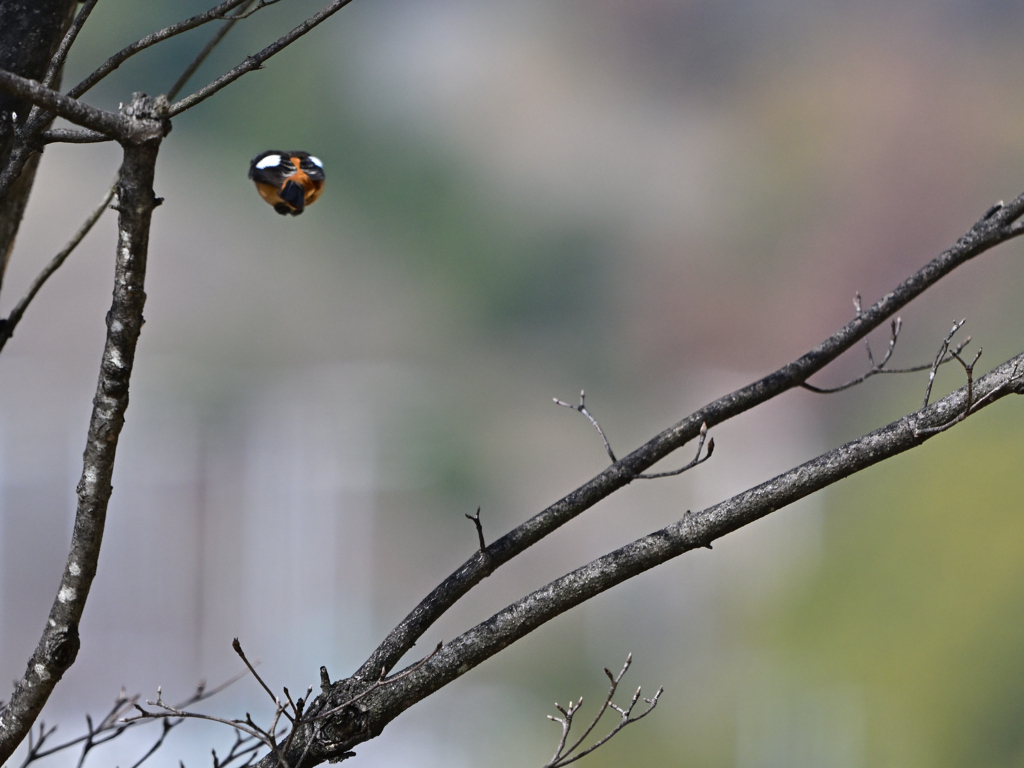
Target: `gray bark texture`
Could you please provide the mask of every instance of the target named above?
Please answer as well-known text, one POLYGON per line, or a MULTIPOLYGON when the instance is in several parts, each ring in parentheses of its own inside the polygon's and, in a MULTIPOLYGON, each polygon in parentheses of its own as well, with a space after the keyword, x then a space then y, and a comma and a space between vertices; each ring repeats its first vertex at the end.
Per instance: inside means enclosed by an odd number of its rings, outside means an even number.
POLYGON ((144 289, 151 215, 158 202, 153 191, 154 172, 161 139, 171 128, 165 118, 167 101, 162 98, 153 101, 138 93, 121 112, 124 121, 137 124, 129 134, 150 137, 141 144, 123 143, 123 166, 116 200, 119 216, 113 301, 106 319, 107 333, 83 460, 83 472, 77 488, 78 503, 70 550, 58 592, 37 646, 6 707, 0 713, 0 764, 8 759, 27 734, 57 683, 75 660, 80 645, 78 628, 98 563, 117 445, 129 399, 129 385, 137 343, 143 323, 144 289))
MULTIPOLYGON (((34 80, 43 79, 52 57, 57 50, 66 29, 70 24, 78 0, 0 0, 0 69, 34 80)), ((38 162, 37 156, 30 160, 18 178, 6 193, 0 196, 0 286, 29 195, 38 162)), ((31 103, 19 97, 0 90, 0 170, 6 166, 14 145, 16 126, 22 125, 29 115, 31 103)))

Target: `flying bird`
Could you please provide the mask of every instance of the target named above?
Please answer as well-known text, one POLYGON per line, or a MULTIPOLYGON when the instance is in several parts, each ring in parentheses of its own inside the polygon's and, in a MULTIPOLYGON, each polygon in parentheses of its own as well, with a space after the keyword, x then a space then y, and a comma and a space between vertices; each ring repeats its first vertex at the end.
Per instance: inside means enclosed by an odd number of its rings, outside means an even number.
POLYGON ((299 151, 284 152, 277 150, 269 150, 256 155, 251 162, 248 177, 254 181, 260 196, 281 215, 300 215, 306 207, 319 199, 324 187, 325 177, 321 160, 307 152, 299 151))

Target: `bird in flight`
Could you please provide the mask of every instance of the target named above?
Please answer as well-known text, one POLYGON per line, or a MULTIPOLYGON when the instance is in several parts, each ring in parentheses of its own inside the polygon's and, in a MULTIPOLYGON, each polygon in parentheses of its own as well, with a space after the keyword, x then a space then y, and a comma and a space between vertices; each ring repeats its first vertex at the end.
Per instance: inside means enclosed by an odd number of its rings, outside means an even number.
POLYGON ((320 197, 326 181, 321 160, 307 152, 299 151, 284 152, 277 150, 269 150, 256 155, 251 162, 248 176, 255 183, 258 194, 280 214, 297 216, 320 197))

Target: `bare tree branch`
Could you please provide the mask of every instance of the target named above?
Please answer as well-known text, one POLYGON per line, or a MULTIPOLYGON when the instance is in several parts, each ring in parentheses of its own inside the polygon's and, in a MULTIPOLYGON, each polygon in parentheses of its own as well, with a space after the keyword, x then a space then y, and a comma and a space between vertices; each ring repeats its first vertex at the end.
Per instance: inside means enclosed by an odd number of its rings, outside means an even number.
POLYGON ((169 101, 175 99, 188 81, 231 29, 240 20, 247 17, 267 4, 264 0, 259 0, 259 6, 251 8, 257 0, 245 0, 233 15, 227 17, 226 23, 222 25, 206 45, 187 67, 168 91, 166 95, 169 101))
POLYGON ((481 507, 478 507, 475 515, 465 514, 465 517, 474 523, 478 538, 479 546, 479 551, 482 553, 486 551, 486 544, 480 518, 481 507))
MULTIPOLYGON (((115 193, 118 181, 116 179, 111 189, 65 248, 44 269, 34 281, 25 297, 19 302, 5 321, 0 321, 0 351, 5 345, 28 305, 45 282, 70 254, 95 223, 115 193)), ((188 79, 221 41, 241 15, 247 11, 257 0, 244 0, 236 16, 231 17, 186 68, 168 93, 168 98, 173 98, 180 90, 188 79)), ((95 4, 98 0, 90 0, 82 8, 65 36, 44 80, 46 85, 50 83, 62 64, 67 52, 95 4)), ((39 134, 39 142, 44 143, 59 141, 71 143, 91 143, 109 141, 112 137, 100 132, 63 129, 50 129, 39 134)), ((35 105, 22 133, 27 137, 36 128, 46 124, 51 117, 35 105)), ((17 156, 10 169, 17 164, 17 156)))
MULTIPOLYGON (((926 407, 929 402, 934 382, 938 369, 946 357, 953 337, 966 322, 966 318, 959 321, 954 321, 951 329, 941 344, 933 363, 930 367, 930 373, 922 405, 922 408, 926 407)), ((970 337, 963 343, 965 344, 970 341, 970 337)), ((959 352, 963 345, 955 351, 959 352)))
POLYGON ((71 47, 95 6, 98 0, 87 0, 78 12, 55 53, 41 82, 45 86, 49 88, 53 87, 64 64, 68 53, 71 47))
POLYGON ((557 398, 553 398, 554 403, 560 406, 567 407, 577 411, 586 417, 596 429, 602 440, 607 453, 613 464, 617 461, 616 457, 604 432, 597 421, 586 408, 585 403, 585 390, 581 390, 578 405, 574 406, 557 398))
MULTIPOLYGON (((305 696, 293 701, 287 687, 283 688, 284 702, 273 693, 246 657, 236 637, 231 645, 246 665, 247 673, 252 675, 274 703, 274 712, 271 724, 267 729, 259 726, 247 711, 244 719, 230 719, 187 710, 181 705, 169 705, 162 701, 162 691, 159 687, 156 701, 146 701, 147 706, 156 707, 155 711, 145 709, 132 700, 132 705, 137 712, 135 716, 122 718, 120 722, 124 727, 149 720, 173 721, 175 725, 185 719, 196 719, 223 724, 233 728, 239 734, 227 760, 232 760, 251 753, 254 748, 237 749, 251 739, 257 741, 270 750, 270 757, 283 768, 301 768, 310 747, 316 741, 307 739, 301 751, 288 757, 296 735, 307 729, 318 738, 332 717, 347 710, 377 690, 394 684, 406 678, 427 663, 443 646, 439 643, 432 653, 401 673, 388 678, 383 674, 369 686, 365 686, 352 697, 335 704, 330 708, 319 707, 315 712, 307 710, 306 705, 312 692, 312 685, 307 690, 305 696), (282 716, 292 724, 283 744, 278 744, 288 727, 278 728, 282 716)), ((325 668, 321 666, 321 687, 325 694, 329 692, 331 684, 325 668)), ((214 753, 215 767, 227 764, 219 761, 214 753)), ((353 753, 347 753, 339 758, 351 757, 353 753)))
POLYGON ((225 14, 250 0, 226 0, 211 9, 153 33, 127 46, 109 58, 82 81, 68 91, 68 96, 74 98, 81 96, 134 55, 158 43, 207 23, 225 18, 225 14))
MULTIPOLYGON (((434 656, 400 674, 406 677, 385 689, 377 689, 332 720, 330 742, 309 744, 316 736, 305 722, 287 758, 292 759, 300 747, 315 764, 335 758, 376 735, 402 712, 562 613, 625 581, 689 551, 710 546, 712 541, 862 470, 915 447, 930 439, 927 429, 950 422, 966 409, 970 397, 967 386, 926 408, 910 414, 878 430, 821 455, 770 480, 698 513, 687 513, 674 524, 636 540, 573 571, 517 601, 443 646, 434 656)), ((977 399, 970 413, 1011 393, 1024 394, 1024 352, 974 382, 977 399)), ((352 688, 366 685, 359 677, 334 683, 329 695, 319 697, 310 710, 337 709, 332 703, 341 697, 351 698, 352 688)), ((266 758, 258 764, 263 768, 271 768, 273 762, 266 758)))
POLYGON ((575 715, 579 712, 583 702, 582 696, 575 702, 570 701, 565 709, 555 702, 555 706, 564 717, 548 716, 551 720, 560 724, 562 728, 562 733, 553 757, 543 768, 559 768, 577 761, 604 745, 627 726, 644 718, 655 708, 664 688, 659 688, 653 697, 643 699, 649 707, 640 714, 633 717, 632 713, 640 698, 641 688, 638 687, 627 708, 620 708, 612 702, 621 680, 631 665, 632 654, 629 654, 620 672, 614 676, 606 667, 604 671, 610 682, 609 691, 603 704, 582 735, 570 746, 566 749, 566 742, 572 727, 575 715), (583 751, 576 752, 591 734, 610 707, 620 714, 620 720, 608 734, 583 751))
POLYGON ((54 143, 71 143, 75 144, 98 143, 112 141, 111 137, 99 132, 61 128, 56 128, 43 131, 39 135, 37 143, 43 145, 54 143))
POLYGON ((143 321, 144 287, 150 220, 158 201, 153 192, 155 161, 167 125, 160 102, 140 96, 122 110, 123 122, 139 126, 126 131, 126 135, 150 137, 144 144, 125 143, 121 179, 118 190, 119 224, 113 302, 107 317, 107 334, 84 456, 82 476, 77 488, 78 505, 69 555, 57 594, 40 640, 6 707, 0 713, 0 763, 6 761, 28 732, 58 681, 75 660, 79 646, 78 627, 97 566, 111 484, 116 449, 128 402, 128 389, 137 342, 143 321))
POLYGON ((1024 194, 989 211, 950 247, 842 328, 801 357, 765 377, 712 402, 656 436, 566 496, 492 543, 484 552, 478 552, 428 594, 386 638, 356 673, 357 678, 372 679, 381 668, 390 670, 434 622, 478 583, 529 547, 630 482, 668 454, 697 438, 704 423, 710 428, 755 407, 800 384, 819 371, 947 274, 980 254, 1023 233, 1024 229, 1018 220, 1024 212, 1024 194))
MULTIPOLYGON (((59 752, 66 751, 81 744, 82 748, 79 754, 78 767, 82 766, 91 750, 121 736, 123 732, 140 724, 141 721, 124 722, 123 717, 134 708, 139 698, 138 694, 130 696, 122 688, 112 707, 99 722, 95 723, 90 715, 86 715, 87 730, 85 734, 45 749, 43 747, 45 740, 55 732, 56 727, 47 730, 41 722, 39 729, 39 738, 33 740, 30 733, 28 752, 20 767, 25 768, 32 763, 59 752)), ((243 671, 213 688, 208 688, 202 681, 190 696, 174 707, 181 708, 209 699, 232 685, 243 677, 249 674, 248 669, 243 671)), ((158 740, 157 749, 162 742, 166 731, 158 740)), ((180 721, 172 721, 171 727, 176 727, 180 721)), ((154 747, 148 754, 157 751, 154 747)))
MULTIPOLYGON (((44 77, 54 54, 59 48, 66 31, 73 21, 77 0, 0 0, 0 70, 7 70, 27 78, 40 79, 44 77)), ((32 105, 17 97, 0 91, 0 175, 0 279, 1 283, 28 200, 38 164, 22 154, 18 134, 32 111, 32 105), (9 172, 13 159, 17 172, 9 172)))
MULTIPOLYGON (((4 195, 22 172, 39 147, 52 142, 93 143, 108 140, 144 141, 145 137, 128 137, 122 132, 131 126, 118 126, 117 115, 81 103, 77 98, 136 53, 169 38, 214 20, 226 20, 226 24, 205 47, 171 88, 168 98, 173 98, 206 57, 236 22, 269 5, 275 4, 278 0, 227 0, 208 11, 148 36, 127 47, 109 59, 88 77, 64 95, 51 90, 40 83, 0 70, 0 88, 31 101, 35 106, 30 120, 20 130, 19 139, 0 175, 0 196, 4 195), (43 130, 51 118, 50 111, 90 130, 85 132, 65 129, 43 130), (239 6, 243 6, 236 15, 225 15, 239 6)), ((263 63, 352 1, 336 0, 268 47, 243 61, 240 65, 190 96, 176 103, 167 117, 172 117, 202 101, 248 72, 262 67, 263 63)))
POLYGON ((171 105, 169 116, 173 117, 196 105, 249 72, 262 68, 263 63, 350 3, 353 0, 334 0, 318 12, 310 17, 290 32, 256 54, 247 57, 243 62, 221 77, 187 97, 171 105))
POLYGON ((710 459, 713 454, 715 447, 714 437, 707 442, 707 450, 702 458, 701 453, 704 448, 708 433, 707 423, 703 423, 699 432, 699 436, 697 448, 694 458, 687 464, 675 470, 665 471, 653 473, 642 473, 637 475, 637 479, 657 479, 677 476, 685 472, 710 459))
POLYGON ((108 207, 117 189, 116 181, 104 196, 99 205, 94 209, 65 246, 44 268, 34 279, 25 295, 19 300, 6 319, 0 321, 0 352, 4 347, 6 342, 10 339, 28 306, 48 279, 62 264, 84 238, 108 207))
POLYGON ((0 69, 0 88, 64 118, 71 122, 126 142, 141 143, 162 136, 165 131, 162 126, 151 127, 148 121, 133 121, 127 111, 115 113, 105 111, 64 95, 37 82, 0 69))

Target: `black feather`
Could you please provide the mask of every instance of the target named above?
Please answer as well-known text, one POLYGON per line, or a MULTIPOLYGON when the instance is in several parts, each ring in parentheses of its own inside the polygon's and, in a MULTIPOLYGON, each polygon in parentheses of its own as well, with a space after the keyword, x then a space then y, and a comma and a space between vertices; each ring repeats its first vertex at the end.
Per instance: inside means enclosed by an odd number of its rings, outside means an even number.
POLYGON ((305 192, 303 186, 294 181, 288 181, 279 194, 280 198, 295 208, 293 215, 297 215, 303 212, 305 192))

